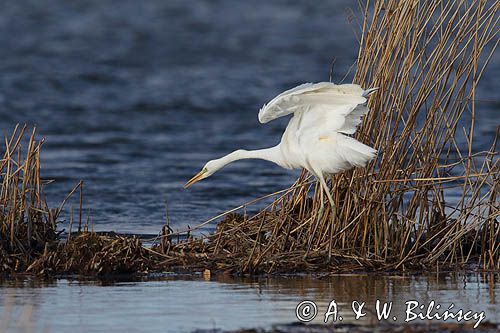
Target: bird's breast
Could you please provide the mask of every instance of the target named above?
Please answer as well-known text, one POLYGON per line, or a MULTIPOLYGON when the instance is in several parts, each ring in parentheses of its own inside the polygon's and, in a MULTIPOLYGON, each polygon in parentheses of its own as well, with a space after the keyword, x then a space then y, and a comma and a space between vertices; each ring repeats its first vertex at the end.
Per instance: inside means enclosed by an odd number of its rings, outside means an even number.
POLYGON ((283 156, 284 163, 286 163, 286 168, 293 169, 299 169, 305 167, 305 157, 301 149, 301 140, 302 138, 300 134, 300 117, 294 115, 291 119, 284 133, 280 144, 281 152, 283 156))

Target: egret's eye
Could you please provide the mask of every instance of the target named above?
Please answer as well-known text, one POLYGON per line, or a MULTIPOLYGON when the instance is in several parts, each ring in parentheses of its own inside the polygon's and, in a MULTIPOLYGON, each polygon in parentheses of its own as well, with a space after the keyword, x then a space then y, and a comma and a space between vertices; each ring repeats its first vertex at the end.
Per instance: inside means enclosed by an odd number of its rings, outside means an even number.
POLYGON ((208 172, 208 170, 205 166, 202 170, 203 173, 208 172))

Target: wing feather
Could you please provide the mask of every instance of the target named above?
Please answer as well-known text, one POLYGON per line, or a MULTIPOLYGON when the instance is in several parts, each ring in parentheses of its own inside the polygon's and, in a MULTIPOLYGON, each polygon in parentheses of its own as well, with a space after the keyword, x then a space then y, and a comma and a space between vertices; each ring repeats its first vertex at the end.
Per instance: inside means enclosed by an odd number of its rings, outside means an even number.
POLYGON ((370 110, 365 104, 359 104, 349 113, 345 116, 344 123, 337 131, 345 134, 354 134, 357 128, 362 122, 362 117, 370 110))
MULTIPOLYGON (((266 123, 277 118, 299 111, 307 111, 318 107, 330 109, 333 112, 341 112, 341 115, 346 116, 357 108, 358 105, 366 103, 366 98, 362 96, 364 91, 359 85, 353 84, 348 84, 338 85, 328 82, 323 82, 319 83, 306 83, 286 91, 278 95, 260 109, 258 117, 261 123, 266 123)), ((346 119, 345 125, 350 124, 356 124, 354 130, 357 125, 353 115, 353 119, 346 119)), ((352 125, 350 127, 345 129, 347 132, 352 125)), ((358 119, 360 122, 360 115, 358 119)))

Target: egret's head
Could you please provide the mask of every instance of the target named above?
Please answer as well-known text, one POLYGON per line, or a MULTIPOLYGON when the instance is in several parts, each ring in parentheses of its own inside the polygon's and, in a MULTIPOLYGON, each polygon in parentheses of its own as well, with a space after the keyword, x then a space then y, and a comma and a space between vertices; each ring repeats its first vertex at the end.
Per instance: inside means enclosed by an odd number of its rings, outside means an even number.
POLYGON ((184 188, 188 188, 189 187, 195 183, 212 175, 213 174, 222 167, 219 162, 219 160, 212 160, 208 162, 207 162, 200 172, 198 173, 189 180, 184 186, 184 188))

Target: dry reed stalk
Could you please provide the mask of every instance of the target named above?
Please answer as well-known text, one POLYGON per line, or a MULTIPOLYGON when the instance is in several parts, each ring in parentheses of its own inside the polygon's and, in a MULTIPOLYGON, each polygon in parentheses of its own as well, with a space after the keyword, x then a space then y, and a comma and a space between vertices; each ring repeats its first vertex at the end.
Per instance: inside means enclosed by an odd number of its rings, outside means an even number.
POLYGON ((5 149, 0 164, 0 181, 1 185, 0 196, 0 273, 24 272, 30 263, 49 249, 58 245, 58 234, 56 230, 56 222, 65 202, 70 196, 65 199, 60 207, 51 210, 47 205, 43 191, 44 184, 40 174, 40 151, 44 140, 35 140, 36 128, 33 128, 29 138, 25 138, 27 127, 17 125, 9 138, 5 138, 5 149))
MULTIPOLYGON (((313 187, 305 172, 286 193, 277 198, 273 204, 252 217, 227 217, 203 246, 214 267, 244 272, 332 269, 337 270, 362 269, 366 270, 423 269, 466 265, 473 262, 485 269, 500 269, 499 176, 499 160, 495 141, 489 151, 476 152, 473 145, 475 120, 478 115, 475 103, 476 88, 498 43, 498 2, 455 0, 424 1, 374 0, 362 6, 364 18, 354 81, 364 87, 381 87, 369 102, 372 112, 368 114, 356 137, 381 151, 377 159, 366 167, 334 176, 330 181, 333 197, 338 208, 336 223, 332 223, 332 212, 328 203, 321 224, 315 229, 320 197, 318 186, 313 187), (460 198, 454 202, 449 194, 461 192, 460 198), (313 247, 309 253, 304 253, 310 241, 313 247), (312 199, 308 196, 313 189, 312 199)), ((200 251, 202 242, 196 241, 175 246, 195 252, 200 251)))
POLYGON ((55 223, 55 218, 46 205, 43 195, 43 186, 40 176, 40 150, 43 140, 35 141, 35 129, 31 132, 25 153, 22 149, 21 141, 27 128, 16 126, 10 138, 5 138, 5 150, 0 165, 0 179, 1 183, 0 202, 0 272, 23 270, 31 259, 43 250, 46 244, 56 240, 55 223))

